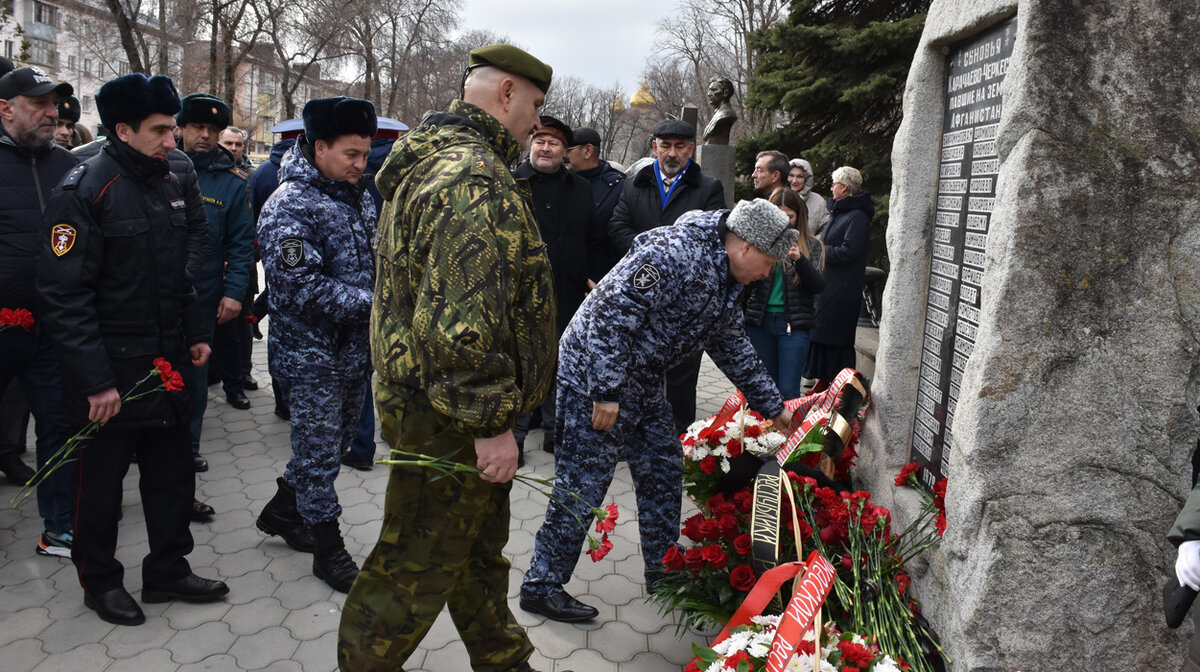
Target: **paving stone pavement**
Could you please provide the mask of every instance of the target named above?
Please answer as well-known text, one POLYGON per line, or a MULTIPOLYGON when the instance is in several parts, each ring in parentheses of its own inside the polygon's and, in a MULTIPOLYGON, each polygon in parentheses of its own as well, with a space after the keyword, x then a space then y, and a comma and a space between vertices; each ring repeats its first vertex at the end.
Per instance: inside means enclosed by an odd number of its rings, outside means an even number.
MULTIPOLYGON (((138 628, 109 625, 83 606, 83 596, 70 560, 35 554, 41 524, 32 500, 15 509, 8 502, 17 488, 0 484, 0 669, 4 672, 161 672, 263 670, 274 672, 328 672, 336 669, 336 633, 344 597, 311 575, 311 558, 256 530, 255 517, 275 491, 275 481, 290 455, 287 424, 274 416, 262 341, 254 350, 255 375, 262 389, 248 393, 253 406, 245 412, 228 406, 218 385, 210 388, 201 453, 210 463, 210 471, 197 475, 197 496, 217 509, 213 522, 191 525, 196 547, 188 559, 198 575, 226 580, 231 591, 224 601, 202 605, 175 603, 142 605, 148 621, 138 628)), ((510 606, 538 649, 530 663, 542 672, 678 672, 691 658, 691 644, 705 635, 677 635, 674 620, 645 599, 633 493, 629 471, 621 465, 606 501, 616 501, 622 510, 611 555, 596 564, 583 557, 568 590, 601 611, 595 623, 566 625, 521 611, 517 605, 520 580, 531 556, 534 536, 545 514, 545 497, 518 483, 512 495, 512 530, 506 552, 513 564, 509 586, 510 606)), ((360 563, 378 537, 388 468, 378 465, 367 473, 344 468, 336 483, 344 511, 341 521, 349 551, 360 563)), ((141 598, 140 564, 149 547, 137 484, 137 465, 126 479, 118 554, 126 569, 125 586, 135 598, 141 598)), ((448 614, 443 612, 405 668, 411 672, 466 672, 471 666, 448 614)), ((706 358, 699 385, 698 412, 702 417, 716 412, 734 387, 706 358)), ((553 456, 540 450, 541 430, 530 434, 525 473, 553 476, 553 456)), ((377 458, 384 457, 387 448, 379 441, 377 458)))

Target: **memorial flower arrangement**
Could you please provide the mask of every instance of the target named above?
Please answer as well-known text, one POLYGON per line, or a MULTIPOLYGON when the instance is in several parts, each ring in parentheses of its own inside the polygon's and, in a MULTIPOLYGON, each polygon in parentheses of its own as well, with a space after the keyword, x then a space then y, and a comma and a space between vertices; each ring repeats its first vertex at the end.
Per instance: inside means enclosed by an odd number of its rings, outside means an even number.
MULTIPOLYGON (((42 482, 64 465, 76 459, 77 454, 94 435, 101 425, 94 421, 89 423, 71 437, 36 471, 34 475, 16 494, 11 501, 14 506, 18 506, 26 500, 42 482)), ((121 396, 121 403, 126 404, 161 391, 180 391, 184 389, 182 375, 164 358, 160 357, 153 360, 153 368, 129 390, 121 396), (147 383, 157 378, 157 383, 152 387, 146 387, 147 383)))
MULTIPOLYGON (((524 484, 561 505, 573 516, 580 527, 586 530, 589 526, 568 504, 568 500, 586 505, 595 519, 595 533, 600 536, 587 535, 588 545, 587 555, 595 562, 601 561, 612 549, 613 544, 608 535, 614 531, 619 515, 618 506, 614 503, 602 507, 592 507, 576 492, 556 485, 553 478, 546 478, 517 473, 513 479, 524 484)), ((441 474, 437 478, 448 477, 460 479, 462 474, 480 475, 483 471, 476 466, 454 461, 452 455, 437 457, 392 448, 392 458, 379 462, 383 464, 433 469, 441 474)))
POLYGON ((12 327, 21 327, 27 331, 31 329, 34 324, 34 320, 30 311, 26 309, 16 309, 2 308, 0 311, 0 331, 12 327))
MULTIPOLYGON (((857 634, 839 632, 835 623, 825 623, 821 649, 818 656, 811 629, 798 646, 796 652, 782 669, 786 672, 810 672, 816 668, 824 672, 900 672, 905 668, 880 650, 879 646, 872 641, 857 634)), ((753 672, 766 669, 766 659, 781 617, 765 615, 753 617, 750 625, 738 627, 731 631, 729 637, 711 647, 693 645, 694 659, 683 672, 753 672)))
MULTIPOLYGON (((928 657, 941 655, 914 599, 908 592, 910 580, 904 569, 905 563, 937 542, 945 529, 945 480, 936 484, 931 492, 919 487, 915 464, 906 466, 895 480, 896 487, 916 487, 924 496, 924 506, 914 521, 898 532, 893 530, 891 511, 872 503, 870 493, 820 485, 815 478, 787 471, 797 464, 815 467, 827 437, 815 424, 784 463, 784 482, 791 494, 780 497, 781 507, 777 559, 798 558, 798 545, 806 551, 815 550, 831 560, 839 571, 826 605, 827 613, 845 632, 861 634, 904 669, 931 670, 928 657)), ((662 559, 665 575, 651 593, 665 611, 678 611, 681 629, 719 627, 728 621, 759 578, 755 568, 750 530, 754 507, 753 486, 731 487, 721 460, 740 460, 727 447, 736 439, 744 450, 745 426, 761 426, 769 430, 769 424, 747 412, 745 422, 720 421, 719 415, 695 425, 683 436, 685 460, 685 491, 700 511, 682 522, 682 545, 671 548, 662 559)), ((835 465, 839 484, 846 484, 856 455, 854 450, 861 426, 861 414, 849 419, 850 437, 835 465)), ((759 435, 750 437, 760 446, 759 435)), ((776 448, 782 441, 770 441, 776 448)))

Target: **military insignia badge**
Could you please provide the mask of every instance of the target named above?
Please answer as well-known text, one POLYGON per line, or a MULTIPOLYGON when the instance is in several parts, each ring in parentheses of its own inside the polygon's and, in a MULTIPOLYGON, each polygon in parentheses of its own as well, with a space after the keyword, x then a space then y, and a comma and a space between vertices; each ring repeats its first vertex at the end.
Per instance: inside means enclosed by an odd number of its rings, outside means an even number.
POLYGON ((297 238, 287 238, 280 241, 279 246, 281 257, 285 264, 289 267, 295 267, 304 261, 304 244, 302 240, 297 238))
POLYGON ((641 266, 635 273, 633 277, 633 287, 639 291, 645 292, 657 285, 661 278, 661 272, 653 265, 648 263, 641 266))
POLYGON ((69 252, 72 248, 77 236, 75 228, 68 224, 64 223, 60 223, 52 227, 51 241, 52 249, 56 256, 60 257, 69 252))

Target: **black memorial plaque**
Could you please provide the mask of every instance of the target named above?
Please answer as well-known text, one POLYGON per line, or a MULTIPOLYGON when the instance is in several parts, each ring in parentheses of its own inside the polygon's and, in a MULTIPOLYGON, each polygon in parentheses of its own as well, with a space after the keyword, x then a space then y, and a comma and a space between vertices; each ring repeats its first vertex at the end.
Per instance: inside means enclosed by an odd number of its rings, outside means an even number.
POLYGON ((949 474, 949 457, 954 415, 963 373, 976 341, 979 319, 981 284, 990 219, 994 207, 999 164, 996 146, 997 131, 1002 111, 1001 88, 1016 37, 1017 26, 1015 17, 955 47, 949 54, 942 141, 928 293, 911 455, 922 467, 921 478, 928 485, 949 474))

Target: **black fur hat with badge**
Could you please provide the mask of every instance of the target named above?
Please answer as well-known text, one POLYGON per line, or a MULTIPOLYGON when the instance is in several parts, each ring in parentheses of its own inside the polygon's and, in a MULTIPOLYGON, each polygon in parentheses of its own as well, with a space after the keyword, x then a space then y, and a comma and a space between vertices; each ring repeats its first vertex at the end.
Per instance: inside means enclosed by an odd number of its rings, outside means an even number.
POLYGON ((181 108, 176 117, 176 122, 180 127, 189 123, 210 124, 222 130, 230 125, 231 117, 229 107, 224 101, 209 94, 201 93, 193 93, 184 97, 181 102, 181 108))
POLYGON ((341 135, 354 135, 372 137, 377 133, 377 116, 373 104, 366 100, 340 96, 331 98, 314 99, 306 103, 302 111, 305 138, 310 143, 320 140, 331 142, 341 135))
POLYGON ((96 105, 103 125, 114 134, 118 123, 137 123, 156 113, 173 116, 180 111, 180 99, 171 79, 162 75, 149 77, 141 73, 132 73, 108 81, 102 86, 95 96, 96 105))

